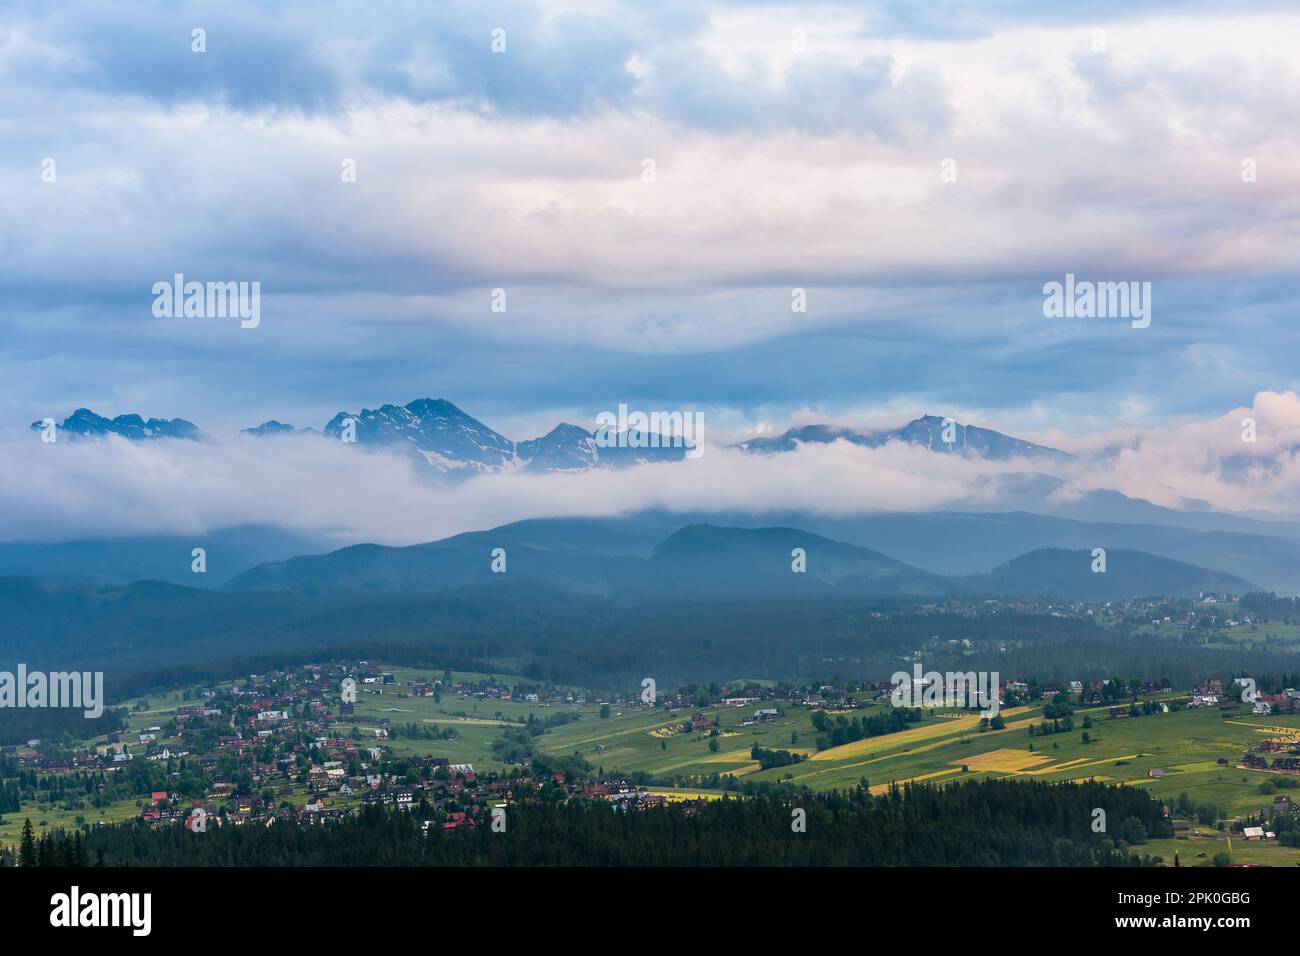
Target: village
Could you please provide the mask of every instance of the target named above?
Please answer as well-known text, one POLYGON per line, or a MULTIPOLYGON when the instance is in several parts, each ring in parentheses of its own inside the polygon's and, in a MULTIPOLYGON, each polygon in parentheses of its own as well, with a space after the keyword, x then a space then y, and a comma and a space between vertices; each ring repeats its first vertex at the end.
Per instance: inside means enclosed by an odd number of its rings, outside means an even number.
MULTIPOLYGON (((147 827, 181 826, 198 833, 224 826, 320 826, 338 823, 372 806, 416 813, 426 834, 485 826, 509 804, 582 800, 602 801, 623 812, 672 804, 689 815, 709 796, 686 788, 677 792, 656 775, 597 766, 613 753, 609 734, 596 734, 584 757, 495 746, 584 720, 650 719, 646 735, 663 748, 676 738, 708 741, 710 753, 738 733, 769 734, 795 714, 834 715, 839 722, 864 709, 887 713, 896 686, 891 681, 687 686, 650 699, 478 675, 430 674, 364 660, 300 666, 174 692, 175 706, 147 709, 137 700, 130 727, 73 747, 50 747, 35 741, 0 751, 0 759, 49 792, 75 791, 76 806, 136 805, 135 820, 147 827), (480 734, 480 762, 428 753, 458 746, 470 734, 480 734), (417 698, 448 716, 404 723, 399 715, 417 698)), ((1072 708, 1090 708, 1099 724, 1180 710, 1220 710, 1225 718, 1300 714, 1300 690, 1249 696, 1215 678, 1180 694, 1164 679, 1128 682, 1046 682, 1010 677, 997 687, 1000 707, 1043 706, 1042 734, 1069 727, 1072 708)), ((1300 731, 1280 726, 1277 733, 1246 746, 1235 761, 1221 756, 1217 764, 1280 779, 1300 776, 1300 731)), ((806 758, 812 751, 792 745, 795 752, 755 745, 756 770, 806 758)), ((1296 812, 1290 796, 1280 792, 1255 824, 1271 811, 1296 812)), ((1245 839, 1272 840, 1272 831, 1252 825, 1245 839)), ((1159 781, 1166 769, 1152 766, 1145 776, 1159 781)), ((715 781, 731 788, 742 778, 724 776, 715 781)))

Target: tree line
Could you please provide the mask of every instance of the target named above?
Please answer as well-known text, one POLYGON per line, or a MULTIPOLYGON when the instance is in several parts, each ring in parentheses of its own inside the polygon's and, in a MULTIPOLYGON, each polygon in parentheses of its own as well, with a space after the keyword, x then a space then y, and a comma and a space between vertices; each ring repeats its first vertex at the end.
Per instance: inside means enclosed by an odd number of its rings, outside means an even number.
POLYGON ((1160 804, 1143 791, 1089 782, 1066 784, 991 779, 945 786, 905 785, 874 796, 863 786, 826 795, 788 790, 700 803, 690 812, 671 806, 615 813, 602 801, 510 804, 504 834, 486 826, 423 834, 417 814, 369 806, 336 826, 227 826, 196 834, 178 826, 151 828, 135 822, 46 834, 48 860, 102 859, 105 865, 202 866, 1136 866, 1154 864, 1154 858, 1129 852, 1129 843, 1173 834, 1160 804), (1114 823, 1113 836, 1092 831, 1095 808, 1101 807, 1114 823), (791 824, 803 810, 802 832, 791 824))

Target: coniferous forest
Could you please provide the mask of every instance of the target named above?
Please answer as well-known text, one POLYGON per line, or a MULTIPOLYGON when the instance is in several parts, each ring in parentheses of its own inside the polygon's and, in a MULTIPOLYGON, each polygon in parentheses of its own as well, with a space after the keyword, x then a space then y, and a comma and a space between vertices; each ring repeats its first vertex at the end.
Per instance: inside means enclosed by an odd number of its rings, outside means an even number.
POLYGON ((196 834, 179 827, 105 826, 80 834, 53 833, 33 852, 53 865, 90 858, 109 866, 1121 866, 1151 865, 1154 859, 1125 852, 1124 845, 1173 833, 1159 803, 1139 790, 1093 783, 1059 784, 992 779, 945 786, 908 785, 874 796, 861 787, 842 793, 784 795, 774 793, 702 803, 690 813, 675 805, 625 813, 600 800, 510 805, 505 832, 494 832, 489 822, 444 833, 435 822, 424 835, 421 808, 411 812, 369 807, 339 825, 319 827, 229 825, 196 834), (1096 808, 1105 809, 1109 832, 1093 832, 1096 808))

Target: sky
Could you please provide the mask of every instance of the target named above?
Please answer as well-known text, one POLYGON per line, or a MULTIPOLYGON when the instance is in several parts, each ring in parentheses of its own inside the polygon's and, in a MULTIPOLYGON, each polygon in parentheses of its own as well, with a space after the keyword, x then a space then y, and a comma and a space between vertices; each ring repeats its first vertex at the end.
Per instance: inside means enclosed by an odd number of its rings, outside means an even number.
POLYGON ((320 428, 335 412, 441 396, 517 441, 544 433, 562 419, 584 424, 617 405, 704 411, 714 433, 739 439, 814 420, 859 423, 937 413, 1065 447, 1108 444, 1117 435, 1176 436, 1256 406, 1286 404, 1297 386, 1300 194, 1300 13, 1280 3, 1097 2, 805 4, 705 2, 375 3, 19 3, 0 14, 0 435, 77 409, 190 419, 217 436, 270 419, 320 428), (1045 317, 1043 285, 1066 278, 1151 283, 1151 321, 1045 317), (260 322, 154 315, 153 285, 180 273, 190 280, 260 282, 260 322))

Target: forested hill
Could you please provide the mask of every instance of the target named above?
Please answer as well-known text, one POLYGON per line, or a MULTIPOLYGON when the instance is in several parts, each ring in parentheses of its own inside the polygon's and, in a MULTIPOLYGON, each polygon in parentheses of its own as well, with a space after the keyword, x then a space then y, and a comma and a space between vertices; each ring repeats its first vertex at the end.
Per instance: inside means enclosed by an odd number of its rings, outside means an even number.
MULTIPOLYGON (((381 595, 314 608, 293 595, 202 592, 158 584, 132 586, 128 593, 100 589, 62 608, 42 599, 0 628, 0 658, 26 662, 30 668, 104 670, 109 703, 155 688, 244 675, 323 658, 382 659, 394 664, 518 674, 537 680, 605 689, 633 687, 651 673, 664 684, 733 680, 739 676, 771 680, 886 679, 919 649, 930 655, 926 666, 997 671, 1058 681, 1115 677, 1167 678, 1177 686, 1189 686, 1224 667, 1223 652, 1176 637, 1145 635, 1138 642, 1127 627, 1101 627, 1093 618, 997 609, 961 613, 914 606, 895 599, 824 596, 702 600, 669 595, 647 603, 563 592, 526 582, 501 582, 437 595, 381 595), (185 591, 179 606, 154 592, 185 591)), ((1267 648, 1234 648, 1231 666, 1253 674, 1295 670, 1294 655, 1267 648)))

